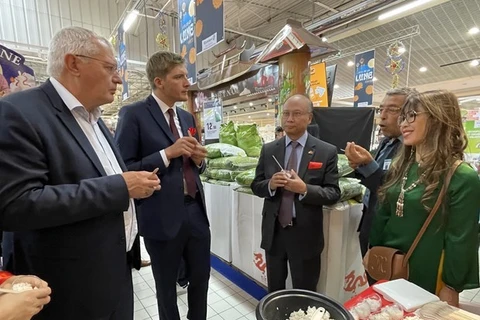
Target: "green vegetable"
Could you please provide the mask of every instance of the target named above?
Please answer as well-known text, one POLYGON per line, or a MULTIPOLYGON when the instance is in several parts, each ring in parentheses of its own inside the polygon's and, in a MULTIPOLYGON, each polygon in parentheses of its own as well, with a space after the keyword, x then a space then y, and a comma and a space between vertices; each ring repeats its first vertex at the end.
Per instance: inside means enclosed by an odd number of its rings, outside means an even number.
POLYGON ((202 182, 206 182, 210 179, 208 177, 203 174, 201 176, 200 174, 200 179, 202 182))
POLYGON ((341 192, 341 197, 340 201, 344 201, 355 198, 356 197, 362 194, 363 190, 364 187, 360 184, 360 180, 352 178, 340 178, 339 181, 339 185, 341 192))
POLYGON ((228 157, 213 159, 209 160, 208 164, 208 168, 213 169, 225 169, 239 171, 243 171, 248 169, 255 168, 258 162, 258 158, 246 157, 240 157, 228 157))
POLYGON ((262 141, 260 136, 258 132, 256 124, 249 125, 239 125, 237 129, 237 134, 236 134, 238 146, 244 150, 249 157, 259 157, 262 146, 262 141))
POLYGON ((234 123, 231 121, 227 124, 222 124, 220 130, 219 135, 219 139, 220 143, 230 144, 231 145, 236 146, 238 145, 236 135, 235 127, 234 123))
POLYGON ((245 157, 247 156, 244 150, 238 147, 229 144, 221 143, 212 143, 214 144, 210 144, 206 145, 207 153, 207 157, 213 159, 223 157, 238 156, 245 157))
POLYGON ((238 175, 237 176, 235 180, 236 180, 236 182, 242 186, 250 187, 251 184, 255 177, 255 168, 251 169, 250 169, 238 175))
POLYGON ((349 166, 347 157, 345 155, 341 154, 338 155, 338 160, 337 164, 339 173, 339 176, 342 177, 347 175, 353 172, 354 170, 349 166))
POLYGON ((235 181, 235 177, 241 173, 240 171, 234 171, 222 169, 210 169, 210 174, 213 179, 218 180, 230 182, 234 182, 235 181))
POLYGON ((230 183, 229 182, 221 181, 212 179, 207 182, 208 183, 216 185, 226 186, 230 186, 230 183))
POLYGON ((251 188, 249 187, 239 187, 241 188, 237 188, 235 191, 239 192, 253 195, 253 192, 251 188))

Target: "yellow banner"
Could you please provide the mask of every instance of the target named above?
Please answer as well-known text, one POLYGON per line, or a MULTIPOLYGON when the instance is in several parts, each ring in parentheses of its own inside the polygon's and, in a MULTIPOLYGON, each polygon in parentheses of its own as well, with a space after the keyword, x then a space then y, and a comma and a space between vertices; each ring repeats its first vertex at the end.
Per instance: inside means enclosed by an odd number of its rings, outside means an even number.
POLYGON ((313 103, 313 107, 328 107, 327 77, 326 76, 326 66, 325 62, 315 64, 311 65, 310 72, 310 98, 313 103))

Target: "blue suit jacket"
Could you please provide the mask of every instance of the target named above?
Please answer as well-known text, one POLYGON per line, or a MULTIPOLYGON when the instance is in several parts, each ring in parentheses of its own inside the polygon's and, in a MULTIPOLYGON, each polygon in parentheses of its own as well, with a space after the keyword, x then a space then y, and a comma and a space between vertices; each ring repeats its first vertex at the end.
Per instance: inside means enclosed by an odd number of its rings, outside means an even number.
MULTIPOLYGON (((129 194, 122 175, 107 176, 101 163, 81 128, 50 82, 48 81, 39 87, 10 95, 0 100, 0 149, 2 153, 0 160, 0 229, 14 232, 14 273, 34 274, 46 280, 52 288, 52 302, 34 319, 93 319, 113 311, 116 307, 128 274, 123 212, 129 208, 129 194)), ((113 149, 122 168, 126 169, 106 127, 100 119, 99 125, 113 149)), ((135 245, 137 267, 140 261, 138 240, 135 245)))
MULTIPOLYGON (((139 211, 139 222, 140 234, 144 237, 161 241, 173 239, 177 234, 182 224, 188 218, 184 200, 183 167, 183 157, 171 159, 169 166, 165 167, 160 151, 172 145, 175 140, 170 128, 158 104, 151 94, 147 99, 124 107, 120 110, 118 123, 115 137, 122 156, 129 170, 142 170, 153 171, 158 166, 162 189, 156 192, 149 198, 138 201, 139 211)), ((188 128, 196 128, 194 116, 181 108, 177 108, 177 113, 184 137, 188 135, 188 128)), ((200 193, 205 211, 204 191, 199 176, 205 166, 198 168, 193 161, 189 159, 189 163, 193 169, 198 189, 200 193)))

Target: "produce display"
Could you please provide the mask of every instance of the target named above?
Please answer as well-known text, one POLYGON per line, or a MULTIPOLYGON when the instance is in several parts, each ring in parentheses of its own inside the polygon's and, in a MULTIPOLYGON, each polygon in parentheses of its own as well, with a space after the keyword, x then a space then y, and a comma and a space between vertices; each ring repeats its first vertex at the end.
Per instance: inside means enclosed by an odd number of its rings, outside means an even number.
POLYGON ((353 172, 354 170, 349 166, 347 157, 343 154, 338 154, 338 160, 337 164, 339 173, 339 176, 342 177, 347 175, 353 172))
POLYGON ((208 161, 208 167, 211 168, 233 170, 242 171, 250 169, 255 168, 258 162, 258 158, 246 157, 240 157, 226 157, 222 158, 212 159, 208 161))
POLYGON ((364 186, 360 184, 360 180, 353 178, 347 178, 343 177, 339 179, 339 185, 341 192, 341 196, 340 201, 344 201, 355 198, 362 195, 364 187, 364 186))
POLYGON ((246 152, 249 157, 259 157, 261 149, 263 144, 260 136, 258 132, 256 124, 251 124, 247 125, 238 125, 237 130, 236 136, 238 145, 241 148, 246 152))
POLYGON ((237 175, 235 179, 238 184, 242 186, 249 187, 253 181, 253 180, 255 177, 255 168, 252 168, 238 175, 237 175))
POLYGON ((222 143, 212 143, 214 144, 209 144, 205 146, 207 150, 207 158, 212 159, 235 156, 246 157, 247 155, 244 150, 240 148, 230 144, 222 143))
POLYGON ((237 146, 237 140, 235 127, 234 123, 231 121, 226 124, 222 124, 220 130, 219 135, 219 139, 220 143, 229 144, 233 146, 237 146))

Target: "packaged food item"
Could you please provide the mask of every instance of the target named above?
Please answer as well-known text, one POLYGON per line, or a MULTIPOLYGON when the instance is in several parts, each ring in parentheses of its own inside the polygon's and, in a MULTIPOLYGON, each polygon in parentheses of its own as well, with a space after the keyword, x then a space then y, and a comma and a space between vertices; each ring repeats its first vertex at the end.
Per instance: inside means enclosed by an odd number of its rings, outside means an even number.
POLYGON ((255 168, 248 170, 239 174, 235 179, 235 180, 239 185, 244 186, 250 187, 251 183, 252 183, 254 178, 255 178, 255 168))
POLYGON ((235 127, 234 123, 231 121, 226 124, 222 124, 220 128, 219 137, 220 144, 221 143, 223 143, 228 144, 233 146, 237 146, 238 145, 236 135, 235 127))
MULTIPOLYGON (((370 319, 370 316, 380 310, 382 306, 382 302, 381 297, 377 294, 373 294, 366 296, 361 300, 360 300, 353 306, 349 309, 350 313, 354 316, 354 318, 359 320, 370 319)), ((374 319, 377 320, 379 319, 374 319)))
POLYGON ((212 143, 214 144, 209 144, 205 146, 207 150, 207 158, 213 159, 223 157, 238 156, 242 157, 246 157, 247 156, 244 150, 236 146, 224 143, 212 143))
POLYGON ((344 201, 355 198, 355 197, 360 196, 363 192, 363 185, 360 184, 360 180, 353 178, 347 178, 343 177, 339 179, 339 185, 341 192, 341 196, 340 201, 344 201))
POLYGON ((354 170, 349 166, 347 157, 343 154, 338 154, 338 159, 337 163, 339 175, 341 177, 345 176, 353 172, 354 170))
POLYGON ((236 135, 238 146, 244 150, 249 157, 259 157, 262 146, 262 141, 260 136, 258 132, 256 124, 249 125, 238 125, 237 129, 237 133, 236 135))

